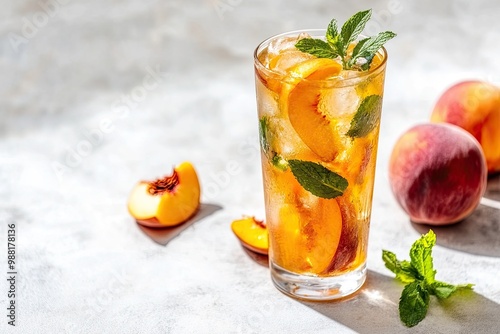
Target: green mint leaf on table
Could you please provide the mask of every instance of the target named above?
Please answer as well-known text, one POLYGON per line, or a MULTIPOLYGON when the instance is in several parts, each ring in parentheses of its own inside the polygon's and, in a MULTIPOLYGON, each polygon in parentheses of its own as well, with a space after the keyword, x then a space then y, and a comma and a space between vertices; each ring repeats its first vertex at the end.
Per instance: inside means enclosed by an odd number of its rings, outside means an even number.
POLYGON ((336 58, 338 55, 330 46, 328 43, 318 39, 305 38, 298 41, 295 46, 302 52, 311 54, 319 58, 336 58))
POLYGON ((431 284, 430 288, 432 292, 432 294, 437 296, 440 299, 445 299, 455 292, 461 290, 468 290, 472 289, 473 285, 474 284, 468 284, 454 285, 446 283, 444 282, 436 281, 431 284))
POLYGON ((412 266, 416 269, 419 275, 419 279, 424 280, 428 284, 432 284, 435 280, 435 276, 436 272, 433 268, 432 249, 436 242, 436 236, 431 229, 426 235, 424 235, 413 244, 410 250, 410 257, 412 266))
POLYGON ((375 128, 378 123, 381 114, 382 100, 381 96, 377 95, 370 95, 363 99, 360 105, 351 122, 347 135, 353 138, 359 137, 363 137, 369 133, 375 128))
POLYGON ((399 304, 399 308, 400 318, 403 323, 407 326, 412 327, 416 325, 425 318, 429 305, 430 297, 429 292, 424 288, 420 282, 416 281, 405 286, 402 293, 399 304))
POLYGON ((433 267, 432 249, 436 242, 436 236, 431 229, 427 234, 421 236, 412 246, 410 250, 410 262, 406 261, 399 261, 394 253, 386 250, 382 251, 382 258, 387 268, 396 274, 396 278, 404 283, 408 283, 403 290, 400 300, 399 309, 400 319, 406 326, 411 327, 416 325, 425 317, 429 304, 429 296, 434 295, 440 299, 445 299, 458 290, 471 290, 474 284, 469 284, 453 285, 448 283, 435 280, 436 271, 433 267))
POLYGON ((325 38, 326 42, 320 39, 307 38, 300 40, 295 44, 296 48, 303 52, 308 53, 320 58, 335 58, 340 57, 345 70, 355 69, 356 70, 368 70, 375 55, 382 46, 389 40, 397 35, 388 31, 380 33, 376 36, 363 39, 357 43, 350 54, 348 50, 350 45, 355 42, 365 27, 371 16, 371 10, 367 10, 356 13, 346 21, 339 32, 337 22, 334 18, 328 26, 325 38))
POLYGON ((410 262, 406 261, 401 261, 397 260, 396 255, 389 251, 383 250, 383 255, 382 257, 386 267, 394 273, 396 274, 396 278, 403 283, 409 283, 414 282, 417 278, 417 274, 413 267, 412 267, 410 262))
POLYGON ((289 160, 288 163, 294 176, 301 185, 303 187, 314 195, 322 198, 331 199, 342 195, 348 185, 348 181, 338 174, 317 163, 308 161, 294 160, 289 160))

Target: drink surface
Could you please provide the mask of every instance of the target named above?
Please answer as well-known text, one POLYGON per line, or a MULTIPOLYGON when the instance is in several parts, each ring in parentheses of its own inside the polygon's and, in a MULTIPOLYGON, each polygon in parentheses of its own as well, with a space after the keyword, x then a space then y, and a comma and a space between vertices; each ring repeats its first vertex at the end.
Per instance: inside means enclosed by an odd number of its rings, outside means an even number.
POLYGON ((318 276, 335 276, 354 270, 365 264, 380 121, 381 102, 383 91, 385 59, 383 53, 378 53, 373 60, 369 71, 362 72, 342 69, 340 61, 315 57, 297 50, 294 45, 304 35, 279 37, 257 51, 256 72, 256 83, 267 223, 269 231, 270 259, 275 265, 294 273, 318 276), (324 198, 314 195, 299 182, 289 166, 290 161, 314 162, 342 176, 349 183, 342 195, 335 198, 324 198))

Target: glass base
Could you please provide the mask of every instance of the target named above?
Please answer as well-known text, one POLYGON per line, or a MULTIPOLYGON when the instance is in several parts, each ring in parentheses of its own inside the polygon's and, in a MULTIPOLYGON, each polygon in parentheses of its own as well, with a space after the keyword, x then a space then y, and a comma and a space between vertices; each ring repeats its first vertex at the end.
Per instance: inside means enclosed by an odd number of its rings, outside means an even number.
POLYGON ((339 276, 327 277, 321 277, 306 275, 302 275, 290 272, 278 266, 270 261, 271 274, 274 285, 282 292, 292 297, 302 299, 314 301, 322 301, 338 299, 349 295, 357 291, 363 284, 366 278, 366 263, 352 271, 339 276))

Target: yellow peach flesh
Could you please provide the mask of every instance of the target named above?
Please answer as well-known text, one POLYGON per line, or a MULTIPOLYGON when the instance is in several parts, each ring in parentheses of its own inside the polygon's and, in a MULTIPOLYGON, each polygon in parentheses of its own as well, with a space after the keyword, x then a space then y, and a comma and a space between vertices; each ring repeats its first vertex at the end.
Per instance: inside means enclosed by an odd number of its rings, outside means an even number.
POLYGON ((263 222, 257 221, 253 216, 233 221, 231 225, 231 228, 233 232, 241 242, 243 246, 255 252, 263 254, 267 254, 269 246, 268 237, 268 231, 263 222))
POLYGON ((140 182, 133 190, 128 201, 128 209, 131 215, 138 221, 152 219, 156 219, 162 226, 173 226, 181 224, 194 215, 199 206, 200 200, 200 187, 198 178, 195 170, 191 163, 185 162, 175 167, 173 175, 168 177, 151 182, 140 182))

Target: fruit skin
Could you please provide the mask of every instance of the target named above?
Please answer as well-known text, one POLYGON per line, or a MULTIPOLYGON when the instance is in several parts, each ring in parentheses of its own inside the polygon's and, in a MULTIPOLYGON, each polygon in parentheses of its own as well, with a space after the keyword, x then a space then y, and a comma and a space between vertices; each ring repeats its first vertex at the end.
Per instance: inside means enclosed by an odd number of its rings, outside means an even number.
POLYGON ((426 223, 432 225, 443 225, 455 223, 467 217, 477 206, 486 188, 487 176, 486 160, 479 144, 467 131, 450 124, 436 124, 430 123, 417 125, 405 132, 398 140, 392 152, 389 164, 389 179, 392 190, 399 204, 409 215, 412 221, 416 223, 426 223))
POLYGON ((244 247, 252 251, 262 254, 267 255, 269 247, 268 232, 264 222, 257 220, 253 217, 246 217, 241 219, 233 221, 231 225, 231 229, 240 241, 244 247))
POLYGON ((183 223, 196 213, 200 203, 200 186, 196 171, 191 163, 187 162, 183 162, 174 168, 172 175, 159 180, 170 181, 171 188, 154 194, 150 191, 153 183, 158 181, 149 182, 141 181, 135 186, 130 195, 128 202, 128 209, 130 213, 136 220, 141 221, 155 218, 162 226, 174 226, 183 223))
POLYGON ((500 171, 500 132, 498 128, 500 124, 500 88, 485 82, 477 81, 465 81, 456 84, 445 91, 437 102, 431 116, 431 122, 447 122, 458 126, 466 130, 474 136, 479 142, 484 152, 487 163, 489 173, 500 171))

